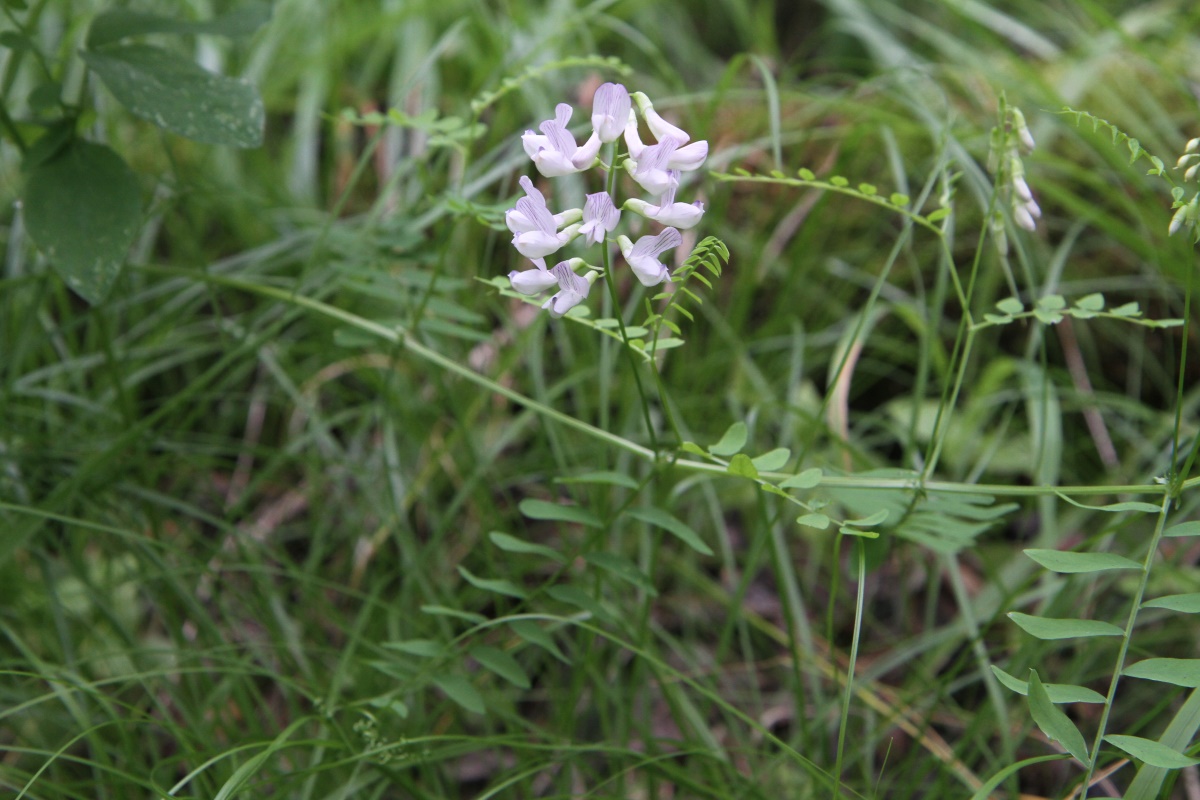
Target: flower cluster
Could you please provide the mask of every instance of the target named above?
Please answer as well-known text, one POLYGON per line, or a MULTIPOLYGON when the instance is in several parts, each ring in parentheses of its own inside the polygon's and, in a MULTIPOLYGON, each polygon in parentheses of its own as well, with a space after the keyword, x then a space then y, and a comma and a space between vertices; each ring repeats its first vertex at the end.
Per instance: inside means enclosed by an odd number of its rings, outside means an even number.
POLYGON ((543 177, 552 178, 581 172, 597 165, 615 170, 618 142, 623 138, 628 155, 620 165, 651 199, 629 198, 620 209, 606 190, 587 195, 584 206, 552 214, 545 197, 526 175, 519 179, 525 194, 504 216, 517 251, 532 262, 533 267, 508 273, 514 290, 532 296, 557 288, 557 292, 542 305, 556 318, 585 300, 591 287, 604 270, 577 257, 563 260, 548 269, 546 259, 577 238, 607 247, 607 236, 616 229, 624 209, 666 227, 657 234, 641 236, 636 242, 621 234, 615 238, 626 261, 642 285, 651 286, 670 280, 669 270, 660 259, 663 253, 683 243, 680 231, 697 225, 704 212, 703 204, 675 201, 682 173, 698 169, 708 156, 707 141, 692 141, 688 133, 663 119, 643 93, 630 94, 621 84, 605 83, 595 91, 591 119, 592 133, 581 146, 567 128, 574 111, 569 104, 558 104, 554 118, 540 123, 538 134, 529 129, 521 137, 523 148, 543 177), (639 115, 655 138, 654 144, 644 144, 639 133, 639 115), (612 145, 613 163, 605 166, 598 157, 602 144, 612 145))
MULTIPOLYGON (((1200 218, 1200 192, 1196 193, 1190 201, 1183 201, 1187 191, 1180 186, 1173 191, 1175 212, 1172 217, 1168 230, 1169 235, 1173 235, 1186 225, 1195 229, 1200 218)), ((1200 168, 1200 136, 1189 140, 1186 145, 1184 154, 1177 160, 1176 169, 1186 167, 1183 181, 1188 182, 1195 178, 1200 168)), ((1194 238, 1200 237, 1200 231, 1195 231, 1194 238)))
POLYGON ((1024 168, 1020 154, 1022 150, 1027 154, 1032 152, 1035 144, 1022 112, 1017 107, 1009 107, 1005 130, 996 129, 993 133, 988 166, 993 175, 999 170, 1003 171, 1010 200, 1013 219, 1017 225, 1029 231, 1035 230, 1037 219, 1041 217, 1041 212, 1024 177, 1024 168))

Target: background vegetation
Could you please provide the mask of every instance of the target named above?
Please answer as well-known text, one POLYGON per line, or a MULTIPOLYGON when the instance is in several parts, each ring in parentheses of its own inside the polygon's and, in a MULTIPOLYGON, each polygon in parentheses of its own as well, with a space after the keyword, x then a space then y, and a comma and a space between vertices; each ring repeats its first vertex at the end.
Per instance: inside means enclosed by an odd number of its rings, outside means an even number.
MULTIPOLYGON (((30 798, 220 797, 961 797, 1023 759, 1063 752, 992 670, 1109 693, 1117 658, 1197 658, 1198 626, 1189 614, 1139 606, 1143 598, 1200 592, 1196 539, 1160 535, 1197 515, 1191 455, 1200 398, 1190 236, 1169 236, 1171 185, 1130 158, 1127 136, 1170 166, 1199 129, 1200 9, 1193 3, 826 0, 822 2, 278 0, 269 23, 247 39, 186 35, 151 40, 259 87, 267 113, 263 146, 241 150, 186 141, 129 114, 75 57, 102 1, 6 2, 2 31, 34 15, 47 70, 84 99, 77 131, 120 152, 137 174, 144 213, 131 253, 107 301, 91 305, 69 290, 23 225, 21 153, 10 137, 0 147, 0 787, 30 798), (637 386, 618 342, 504 296, 490 280, 520 266, 500 219, 529 168, 517 137, 564 100, 584 109, 601 80, 620 80, 711 145, 710 176, 695 184, 708 206, 700 232, 727 243, 730 263, 682 328, 683 347, 660 354, 661 397, 702 451, 744 421, 751 455, 789 448, 777 478, 819 468, 785 499, 725 470, 726 458, 651 452, 637 386), (1023 109, 1038 147, 1024 168, 1045 216, 1033 234, 1007 225, 1005 257, 988 236, 993 183, 984 166, 1002 100, 1023 109), (1004 616, 1012 612, 1115 622, 1117 637, 1036 639, 1004 616), (1029 548, 1124 555, 1141 571, 1062 573, 1026 557, 1029 548), (1135 301, 1146 320, 1185 319, 1189 325, 1154 328, 1111 315, 1064 317, 1037 299, 1062 295, 1068 307, 1099 292, 1110 310, 1135 301), (861 197, 813 186, 835 176, 905 195, 943 234, 861 197), (864 518, 891 508, 873 541, 795 523, 798 513, 864 518), (1040 310, 978 330, 964 355, 962 326, 1010 296, 1040 310), (1106 504, 1168 501, 1170 515, 1106 504), (1059 112, 1065 105, 1094 114, 1122 132, 1059 112), (967 310, 957 298, 953 276, 972 284, 967 310), (389 125, 365 115, 396 109, 389 125)), ((1092 746, 1097 729, 1163 740, 1186 752, 1197 727, 1187 686, 1125 678, 1109 702, 1059 704, 1092 746)), ((1196 768, 1154 774, 1108 742, 1095 750, 1096 796, 1198 796, 1196 768)), ((1089 771, 1064 759, 1033 763, 997 783, 998 795, 1066 796, 1089 771)), ((40 68, 0 49, 0 93, 13 120, 29 119, 40 68)), ((199 21, 232 9, 231 2, 130 5, 199 21)), ((624 280, 630 320, 643 318, 640 289, 624 280)))

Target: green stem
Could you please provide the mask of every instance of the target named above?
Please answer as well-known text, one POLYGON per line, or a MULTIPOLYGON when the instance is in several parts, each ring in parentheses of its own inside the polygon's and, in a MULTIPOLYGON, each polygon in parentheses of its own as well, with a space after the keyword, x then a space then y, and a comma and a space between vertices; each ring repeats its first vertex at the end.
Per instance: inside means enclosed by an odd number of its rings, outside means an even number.
POLYGON ((846 678, 845 691, 843 695, 834 772, 835 777, 834 798, 838 800, 841 795, 845 738, 848 726, 849 714, 865 604, 865 545, 861 538, 855 536, 855 549, 858 563, 855 615, 849 661, 846 678))
POLYGON ((1162 537, 1169 509, 1172 501, 1170 495, 1164 495, 1157 523, 1142 566, 1141 578, 1131 605, 1115 666, 1092 748, 1086 773, 1080 787, 1080 798, 1085 798, 1089 785, 1098 763, 1101 747, 1132 637, 1149 579, 1152 565, 1162 537))

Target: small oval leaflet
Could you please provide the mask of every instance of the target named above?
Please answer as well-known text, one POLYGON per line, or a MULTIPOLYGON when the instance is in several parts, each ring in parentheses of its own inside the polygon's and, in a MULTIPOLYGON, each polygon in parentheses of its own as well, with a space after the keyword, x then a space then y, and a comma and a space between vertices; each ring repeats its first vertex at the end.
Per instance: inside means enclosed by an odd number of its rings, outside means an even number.
POLYGON ((1027 549, 1023 552, 1030 558, 1045 568, 1054 572, 1070 574, 1079 573, 1090 573, 1109 570, 1139 570, 1142 566, 1136 562, 1117 554, 1105 553, 1072 552, 1049 549, 1027 549))
POLYGON ((1018 612, 1009 612, 1007 616, 1020 627, 1034 637, 1045 640, 1107 636, 1120 636, 1124 633, 1116 626, 1103 621, 1068 618, 1047 618, 1034 616, 1018 612))

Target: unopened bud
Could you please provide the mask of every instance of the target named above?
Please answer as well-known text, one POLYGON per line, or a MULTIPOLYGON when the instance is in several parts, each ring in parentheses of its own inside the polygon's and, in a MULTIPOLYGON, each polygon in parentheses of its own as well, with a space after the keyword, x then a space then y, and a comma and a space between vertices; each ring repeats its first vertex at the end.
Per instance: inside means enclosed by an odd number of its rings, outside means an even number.
POLYGON ((1190 153, 1200 148, 1200 137, 1195 137, 1188 141, 1185 148, 1185 152, 1190 153))

